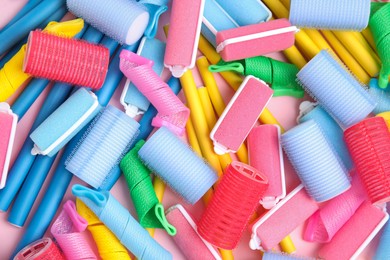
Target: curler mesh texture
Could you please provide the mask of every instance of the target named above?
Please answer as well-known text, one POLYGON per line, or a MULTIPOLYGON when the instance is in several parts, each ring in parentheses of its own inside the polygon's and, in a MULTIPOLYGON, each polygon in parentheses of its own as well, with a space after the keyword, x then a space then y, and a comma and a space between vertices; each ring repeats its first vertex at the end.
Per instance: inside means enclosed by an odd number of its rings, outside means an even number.
POLYGON ((378 79, 374 78, 370 80, 369 85, 370 86, 369 91, 370 94, 373 98, 377 104, 373 112, 376 115, 380 113, 390 111, 390 83, 388 84, 386 89, 380 88, 378 84, 378 79))
POLYGON ((18 253, 14 258, 14 260, 28 260, 32 259, 37 260, 65 260, 66 258, 65 257, 58 247, 52 240, 51 238, 46 237, 41 239, 40 239, 28 245, 24 248, 18 252, 18 253))

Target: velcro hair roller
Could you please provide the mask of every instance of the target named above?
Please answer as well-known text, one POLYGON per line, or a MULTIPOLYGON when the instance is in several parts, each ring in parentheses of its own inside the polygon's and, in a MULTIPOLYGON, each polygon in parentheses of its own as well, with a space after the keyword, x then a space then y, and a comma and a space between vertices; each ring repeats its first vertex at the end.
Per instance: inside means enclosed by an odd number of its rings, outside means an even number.
POLYGON ((108 69, 109 59, 109 50, 103 46, 89 43, 85 41, 61 37, 37 30, 31 32, 28 40, 26 54, 23 66, 25 72, 35 77, 44 78, 51 80, 59 81, 79 86, 83 86, 95 89, 100 89, 104 83, 108 69))
POLYGON ((139 259, 172 259, 172 255, 154 240, 144 228, 130 215, 129 211, 125 208, 107 191, 96 191, 81 185, 77 184, 72 187, 72 193, 87 205, 100 220, 113 232, 123 245, 139 259))
POLYGON ((390 242, 390 222, 387 222, 385 226, 382 230, 383 230, 378 247, 377 246, 376 252, 374 258, 376 260, 386 259, 390 259, 390 250, 389 246, 390 242))
POLYGON ((370 114, 375 107, 376 103, 365 89, 347 69, 340 61, 335 59, 328 51, 322 50, 301 69, 297 75, 299 81, 310 95, 319 102, 319 103, 344 129, 360 121, 370 114))
POLYGON ((359 176, 371 202, 375 204, 382 203, 390 201, 390 134, 383 118, 381 117, 375 117, 366 119, 359 123, 349 128, 343 133, 349 150, 359 176))
POLYGON ((390 111, 386 111, 388 112, 383 112, 377 115, 378 117, 382 117, 384 119, 388 129, 390 132, 390 111))
POLYGON ((97 259, 94 253, 85 239, 81 233, 85 230, 88 224, 85 219, 84 219, 77 213, 75 203, 69 199, 64 205, 62 211, 53 224, 51 228, 51 233, 61 248, 66 258, 71 259, 97 259))
POLYGON ((352 185, 350 189, 342 194, 331 200, 312 216, 308 221, 304 236, 305 241, 325 243, 329 242, 338 231, 351 217, 367 197, 364 190, 356 173, 353 177, 352 185))
POLYGON ((113 0, 109 1, 101 0, 67 0, 67 6, 70 12, 83 19, 97 29, 120 43, 131 45, 138 41, 142 36, 148 25, 150 16, 146 7, 137 1, 133 0, 113 0))
POLYGON ((146 29, 145 30, 144 35, 149 38, 152 39, 155 37, 158 29, 158 21, 160 17, 164 12, 168 10, 168 4, 169 0, 139 0, 138 2, 142 4, 146 7, 148 11, 150 16, 149 18, 149 22, 146 29))
POLYGON ((6 181, 12 152, 18 118, 18 116, 14 113, 12 111, 7 103, 0 103, 0 127, 1 131, 0 136, 0 189, 4 188, 6 181))
POLYGON ((336 234, 330 242, 325 244, 318 252, 318 256, 323 259, 356 259, 359 255, 386 223, 389 217, 386 211, 375 206, 368 202, 363 202, 363 203, 349 220, 336 234))
POLYGON ((336 121, 324 110, 322 106, 308 101, 304 101, 299 105, 300 113, 298 119, 299 123, 302 123, 311 120, 315 121, 317 125, 321 128, 323 134, 328 142, 333 148, 348 170, 351 170, 353 166, 352 160, 345 142, 344 137, 344 133, 336 121))
POLYGON ((269 183, 268 188, 260 201, 264 208, 269 209, 275 206, 280 200, 286 196, 286 190, 283 155, 281 145, 279 141, 280 137, 280 128, 276 125, 260 125, 260 126, 253 128, 249 135, 247 140, 248 148, 249 164, 256 169, 263 173, 268 179, 269 183))
POLYGON ((238 60, 279 51, 289 48, 294 44, 295 39, 294 35, 297 30, 296 26, 291 26, 290 22, 286 19, 278 19, 267 22, 239 27, 218 32, 216 37, 217 47, 216 49, 219 53, 224 61, 238 60))
POLYGON ((173 206, 167 210, 166 215, 167 219, 175 226, 177 231, 176 235, 172 237, 178 247, 188 260, 207 259, 212 259, 221 260, 221 257, 215 247, 200 237, 197 231, 197 225, 194 220, 182 205, 178 204, 173 206))
POLYGON ((390 70, 390 25, 389 21, 390 17, 390 3, 372 3, 371 12, 371 17, 369 22, 370 28, 372 32, 374 38, 377 51, 382 63, 382 67, 380 71, 379 78, 379 86, 382 88, 386 88, 389 82, 390 70))
POLYGON ((263 80, 271 85, 274 92, 273 97, 282 96, 292 96, 297 98, 301 98, 305 95, 303 89, 296 81, 296 76, 299 70, 296 65, 283 62, 264 56, 255 57, 229 62, 225 62, 221 59, 218 64, 209 66, 209 70, 213 72, 234 71, 243 75, 251 75, 263 80))
POLYGON ((214 151, 218 154, 224 154, 230 152, 236 152, 242 144, 255 124, 264 108, 265 108, 272 96, 273 92, 266 83, 252 76, 247 76, 233 96, 212 130, 210 136, 214 144, 214 151))
POLYGON ((139 132, 139 123, 124 113, 113 106, 109 105, 103 111, 91 124, 89 128, 81 139, 78 145, 69 156, 65 164, 66 169, 93 187, 98 188, 102 186, 113 168, 118 165, 120 161, 139 132))
POLYGON ((240 162, 235 161, 225 168, 224 174, 216 189, 214 194, 205 211, 198 225, 198 231, 201 236, 210 243, 220 248, 231 250, 236 247, 248 223, 251 216, 256 209, 260 200, 268 187, 268 179, 262 172, 250 166, 240 162))
POLYGON ((100 111, 101 107, 97 99, 96 95, 83 88, 80 88, 61 105, 41 124, 31 133, 30 137, 34 143, 32 151, 33 154, 39 154, 53 156, 64 146, 88 123, 93 119, 96 114, 100 111))
POLYGON ((220 31, 238 27, 237 23, 232 20, 232 19, 220 5, 214 0, 205 0, 205 4, 202 23, 201 32, 204 37, 216 48, 216 35, 218 31, 220 31))
POLYGON ((128 79, 134 83, 134 84, 149 100, 158 112, 157 116, 152 120, 152 125, 156 127, 166 126, 167 127, 174 132, 180 135, 184 133, 186 123, 189 117, 190 111, 173 92, 169 87, 152 69, 153 61, 145 58, 127 50, 122 50, 120 57, 120 69, 128 79))
POLYGON ((249 245, 252 250, 272 250, 273 248, 296 228, 312 215, 319 208, 317 203, 309 197, 302 184, 300 185, 292 191, 273 208, 258 219, 252 227, 252 233, 249 245))
POLYGON ((188 202, 194 204, 206 193, 217 180, 217 176, 214 170, 201 158, 185 143, 165 127, 162 127, 153 134, 146 142, 139 151, 139 156, 146 166, 150 169, 172 188, 172 189, 188 202))
POLYGON ((352 1, 344 0, 329 0, 325 1, 319 0, 291 0, 289 19, 291 23, 299 27, 303 27, 330 30, 346 30, 361 31, 367 27, 370 14, 370 0, 356 0, 352 1))
POLYGON ((283 134, 281 139, 282 145, 290 161, 295 169, 297 174, 311 197, 318 202, 323 202, 331 199, 335 197, 349 189, 351 185, 348 177, 348 173, 340 158, 338 157, 333 148, 327 140, 322 130, 315 121, 311 120, 300 124, 283 134))
MULTIPOLYGON (((120 102, 125 107, 126 113, 132 117, 142 114, 149 108, 150 102, 138 89, 128 78, 127 80, 122 93, 120 102)), ((147 39, 145 36, 141 41, 141 42, 138 48, 137 54, 150 60, 153 61, 152 69, 156 74, 160 76, 163 72, 164 66, 163 62, 165 50, 165 43, 157 39, 147 39)))
POLYGON ((163 205, 158 201, 150 176, 151 172, 141 161, 138 156, 139 151, 146 141, 141 140, 136 143, 134 148, 127 153, 121 161, 120 167, 124 175, 129 188, 131 197, 137 213, 140 224, 146 228, 164 228, 169 235, 173 236, 177 233, 175 227, 169 224, 165 216, 163 205))
POLYGON ((17 254, 14 258, 14 260, 64 260, 67 259, 65 257, 58 247, 52 240, 51 238, 46 237, 41 239, 40 239, 28 245, 17 253, 17 254))
POLYGON ((166 49, 164 60, 164 64, 172 73, 173 77, 181 77, 187 69, 192 69, 195 65, 198 44, 202 21, 205 0, 172 0, 171 16, 166 49))
POLYGON ((384 112, 390 111, 390 83, 388 84, 386 89, 380 88, 378 84, 378 79, 374 78, 370 80, 369 85, 370 86, 369 91, 370 94, 373 98, 377 104, 373 111, 374 114, 378 114, 384 112))
POLYGON ((239 26, 244 26, 264 22, 268 20, 272 17, 272 13, 261 1, 255 0, 238 1, 232 0, 215 0, 232 18, 239 26))

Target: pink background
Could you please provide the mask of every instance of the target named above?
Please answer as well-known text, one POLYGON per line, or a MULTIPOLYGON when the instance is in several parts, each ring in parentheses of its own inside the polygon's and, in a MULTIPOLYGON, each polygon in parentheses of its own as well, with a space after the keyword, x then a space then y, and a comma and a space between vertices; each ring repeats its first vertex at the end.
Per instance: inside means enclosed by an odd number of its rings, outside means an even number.
MULTIPOLYGON (((297 99, 289 97, 278 97, 272 99, 268 106, 270 110, 287 131, 296 124, 295 120, 298 115, 298 105, 305 99, 297 99)), ((8 212, 0 212, 0 259, 8 259, 24 232, 24 229, 13 226, 7 222, 8 212)), ((40 96, 18 125, 11 164, 15 159, 26 138, 33 121, 48 93, 48 87, 40 96)), ((297 255, 315 256, 320 245, 303 241, 302 235, 304 224, 295 230, 291 235, 297 250, 297 255)), ((28 0, 0 0, 0 28, 2 28, 17 12, 28 0)), ((199 220, 204 208, 202 201, 193 206, 186 205, 175 195, 167 188, 164 196, 163 203, 166 208, 181 202, 192 215, 199 220)), ((121 177, 114 187, 111 192, 124 206, 130 210, 133 216, 136 216, 128 190, 128 189, 123 177, 121 177)), ((252 251, 248 246, 250 234, 246 231, 237 249, 234 250, 234 256, 238 259, 259 259, 260 255, 259 251, 252 251)), ((173 254, 175 259, 184 259, 184 257, 171 238, 163 230, 156 230, 155 234, 155 238, 159 243, 173 254)), ((285 157, 285 168, 287 183, 287 191, 289 192, 300 183, 288 160, 285 157)), ((370 259, 372 258, 378 243, 379 236, 377 236, 363 252, 358 259, 370 259)), ((216 75, 217 81, 227 103, 234 93, 220 77, 216 75)), ((120 108, 119 99, 121 93, 123 89, 124 80, 123 79, 111 101, 112 104, 120 108)), ((169 13, 165 13, 160 21, 160 26, 169 22, 169 13)), ((75 199, 68 190, 62 202, 64 202, 69 199, 75 199)), ((96 247, 93 242, 89 233, 85 231, 85 236, 89 239, 93 248, 96 252, 96 247)), ((279 59, 284 60, 283 54, 276 53, 270 56, 279 59)), ((165 41, 165 38, 160 27, 158 38, 165 41)), ((52 170, 47 179, 42 190, 45 191, 48 181, 51 178, 52 170)), ((82 182, 76 178, 73 178, 71 185, 82 182)), ((16 97, 16 94, 9 99, 10 104, 16 97)), ((165 70, 164 79, 170 77, 165 70)), ((40 201, 43 192, 41 192, 38 201, 40 201)), ((37 205, 35 204, 33 210, 35 212, 37 205)), ((344 247, 340 244, 340 251, 344 247)), ((46 236, 52 236, 48 232, 46 236)), ((199 82, 200 77, 196 77, 199 82)), ((27 223, 31 218, 31 213, 27 223)))

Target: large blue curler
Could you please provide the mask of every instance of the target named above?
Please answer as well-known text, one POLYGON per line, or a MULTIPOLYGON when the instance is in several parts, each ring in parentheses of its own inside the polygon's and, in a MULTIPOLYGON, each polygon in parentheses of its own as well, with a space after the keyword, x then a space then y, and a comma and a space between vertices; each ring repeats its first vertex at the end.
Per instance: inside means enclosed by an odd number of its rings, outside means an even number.
POLYGON ((218 31, 220 31, 238 27, 238 24, 232 20, 232 19, 220 5, 214 0, 206 0, 204 10, 201 31, 202 35, 216 48, 216 35, 218 31))
POLYGON ((12 21, 9 21, 7 25, 3 27, 0 31, 0 33, 5 30, 12 25, 29 12, 37 5, 42 1, 40 0, 29 0, 11 20, 12 21))
POLYGON ((244 26, 252 24, 255 24, 267 21, 272 17, 271 11, 259 0, 248 0, 244 1, 230 0, 215 0, 232 18, 239 26, 244 26))
POLYGON ((387 223, 383 229, 379 244, 376 251, 375 255, 373 259, 375 260, 379 260, 390 259, 390 246, 389 248, 390 240, 390 222, 387 222, 387 223))
POLYGON ((342 63, 334 58, 328 51, 322 50, 297 73, 297 78, 308 93, 339 123, 342 128, 347 128, 359 122, 372 112, 376 104, 364 87, 357 81, 355 77, 350 74, 342 63))
MULTIPOLYGON (((140 92, 136 86, 127 79, 126 83, 123 90, 120 100, 126 111, 129 116, 134 117, 145 112, 148 108, 150 104, 149 100, 140 92)), ((161 75, 163 71, 164 67, 164 57, 166 44, 157 39, 148 39, 144 37, 141 41, 137 53, 139 55, 153 61, 154 63, 152 68, 156 74, 161 75)))
POLYGON ((172 255, 154 240, 149 234, 131 215, 128 210, 121 205, 108 191, 96 191, 77 184, 72 187, 72 194, 83 201, 116 236, 124 246, 128 249, 139 259, 172 259, 172 255))
POLYGON ((93 26, 120 43, 133 44, 139 40, 143 34, 149 22, 149 14, 147 8, 142 4, 133 0, 113 0, 109 1, 101 0, 66 0, 68 8, 73 14, 82 18, 93 26))
POLYGON ((352 160, 344 140, 344 136, 343 131, 334 119, 319 105, 315 106, 311 103, 305 100, 300 106, 301 111, 302 115, 299 119, 299 122, 302 123, 310 120, 314 120, 321 128, 324 135, 327 140, 332 146, 337 154, 344 164, 348 170, 351 170, 353 166, 352 160))
POLYGON ((360 31, 367 27, 370 13, 370 0, 356 0, 352 1, 346 0, 329 0, 325 1, 321 0, 291 0, 289 19, 292 24, 301 27, 331 30, 349 30, 360 31))
POLYGON ((145 6, 148 10, 150 16, 148 25, 144 33, 145 36, 149 38, 154 38, 157 32, 158 28, 158 21, 160 17, 164 12, 168 10, 168 0, 139 0, 139 3, 141 3, 145 5, 145 6))
POLYGON ((192 204, 197 202, 217 180, 217 176, 213 169, 186 144, 166 128, 162 127, 151 136, 138 153, 140 158, 144 163, 148 167, 182 197, 188 202, 192 204))
POLYGON ((306 189, 309 195, 318 202, 321 202, 329 200, 349 189, 351 185, 347 175, 348 173, 345 167, 326 139, 319 125, 314 120, 309 120, 291 129, 281 136, 281 141, 282 145, 296 172, 306 189))
POLYGON ((374 110, 373 111, 374 114, 378 114, 384 112, 390 111, 390 83, 389 83, 387 88, 384 89, 379 87, 377 78, 374 78, 370 80, 369 85, 370 86, 369 91, 370 94, 373 98, 377 104, 374 110))

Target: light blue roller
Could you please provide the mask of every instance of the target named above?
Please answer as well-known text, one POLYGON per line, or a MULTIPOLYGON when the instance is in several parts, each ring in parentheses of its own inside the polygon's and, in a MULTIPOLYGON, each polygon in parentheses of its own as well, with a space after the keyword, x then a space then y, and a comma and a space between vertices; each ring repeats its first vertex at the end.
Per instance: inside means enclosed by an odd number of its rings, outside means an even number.
POLYGON ((231 0, 215 0, 230 16, 239 26, 244 26, 264 22, 270 19, 272 15, 271 11, 259 0, 247 0, 243 1, 231 0))
POLYGON ((123 245, 139 259, 143 259, 147 260, 152 259, 172 259, 172 255, 154 240, 144 228, 130 215, 129 211, 125 208, 107 191, 96 191, 77 184, 72 187, 72 194, 82 200, 117 237, 123 245))
POLYGON ((315 258, 307 257, 301 257, 294 255, 277 252, 273 252, 269 251, 268 252, 264 252, 263 255, 262 259, 265 260, 315 260, 315 258))
POLYGON ((379 87, 377 78, 374 78, 370 80, 369 85, 370 87, 369 92, 372 97, 376 101, 377 105, 373 111, 374 114, 378 114, 384 112, 390 111, 390 83, 389 83, 387 88, 384 89, 379 87))
POLYGON ((309 120, 291 129, 281 136, 281 143, 290 161, 295 169, 297 174, 311 197, 318 202, 323 202, 333 198, 350 188, 351 184, 348 178, 348 174, 347 170, 331 146, 326 139, 321 129, 315 121, 309 120))
POLYGON ((148 38, 154 38, 157 32, 158 28, 158 21, 160 17, 164 12, 168 10, 168 0, 139 0, 139 3, 141 3, 145 5, 145 6, 148 10, 150 16, 148 25, 144 33, 144 35, 148 38))
POLYGON ((342 128, 347 128, 359 122, 365 118, 372 112, 376 105, 375 101, 366 90, 345 68, 340 61, 336 61, 328 51, 322 50, 301 69, 297 74, 297 78, 308 93, 339 123, 342 128))
POLYGON ((213 169, 186 144, 166 128, 162 127, 152 135, 138 152, 139 156, 146 166, 149 168, 164 181, 175 191, 188 202, 192 204, 196 203, 217 180, 217 176, 213 169))
POLYGON ((381 260, 390 259, 390 222, 388 221, 384 227, 382 233, 379 244, 376 251, 374 258, 374 260, 381 260))
POLYGON ((204 10, 201 31, 202 35, 216 48, 216 33, 219 31, 225 30, 238 27, 238 24, 232 20, 232 19, 220 5, 214 0, 206 0, 204 10))
MULTIPOLYGON (((127 79, 121 98, 121 102, 124 106, 127 114, 134 117, 145 112, 149 107, 150 103, 148 99, 139 91, 137 87, 128 80, 127 79)), ((153 61, 154 63, 152 68, 156 74, 161 75, 163 71, 164 67, 164 57, 166 44, 157 39, 148 39, 144 37, 141 42, 137 52, 141 56, 153 61)))

